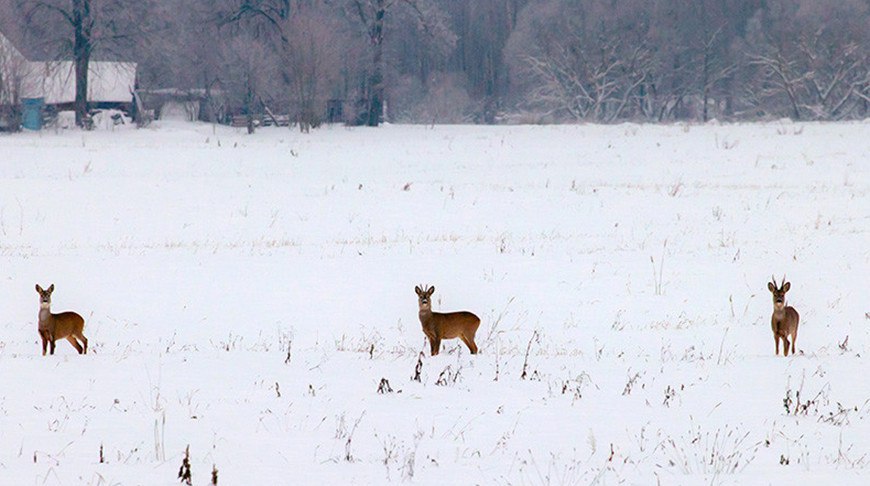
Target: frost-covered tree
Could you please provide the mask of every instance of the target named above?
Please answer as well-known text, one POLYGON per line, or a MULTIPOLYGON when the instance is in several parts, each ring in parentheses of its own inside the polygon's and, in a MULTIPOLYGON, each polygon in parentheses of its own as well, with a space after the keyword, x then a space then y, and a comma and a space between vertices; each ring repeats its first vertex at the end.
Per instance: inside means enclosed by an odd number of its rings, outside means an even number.
POLYGON ((748 34, 750 47, 747 51, 749 64, 756 69, 750 86, 751 101, 758 110, 767 113, 801 119, 834 120, 868 115, 867 104, 870 99, 870 30, 867 26, 870 21, 870 4, 860 0, 848 0, 832 3, 803 0, 772 0, 752 18, 748 34))

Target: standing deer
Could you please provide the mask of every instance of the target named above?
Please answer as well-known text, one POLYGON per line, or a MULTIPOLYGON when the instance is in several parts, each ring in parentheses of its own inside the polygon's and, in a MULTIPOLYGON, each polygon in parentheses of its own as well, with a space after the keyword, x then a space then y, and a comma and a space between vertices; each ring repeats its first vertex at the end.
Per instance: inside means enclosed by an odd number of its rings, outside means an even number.
POLYGON ((790 290, 790 282, 786 282, 785 274, 778 289, 774 276, 768 284, 768 288, 772 294, 774 308, 771 320, 772 328, 776 345, 776 355, 779 355, 780 340, 782 340, 784 347, 784 356, 789 356, 789 346, 791 346, 791 353, 794 354, 799 321, 799 314, 793 307, 785 305, 785 294, 790 290), (788 341, 791 336, 791 343, 788 341))
POLYGON ((84 320, 80 315, 74 312, 65 312, 57 314, 50 313, 51 295, 54 290, 54 284, 50 285, 45 291, 38 283, 35 287, 40 296, 40 308, 38 316, 38 328, 42 341, 42 350, 43 357, 50 343, 50 355, 54 354, 56 340, 66 338, 80 354, 87 354, 88 340, 83 334, 84 320))
POLYGON ((423 330, 429 341, 432 356, 439 354, 441 341, 443 339, 460 338, 468 347, 472 354, 477 354, 478 348, 474 341, 475 334, 480 324, 480 319, 472 313, 465 311, 446 313, 437 313, 431 311, 431 297, 435 290, 434 286, 425 290, 416 285, 415 290, 418 296, 419 316, 423 330))

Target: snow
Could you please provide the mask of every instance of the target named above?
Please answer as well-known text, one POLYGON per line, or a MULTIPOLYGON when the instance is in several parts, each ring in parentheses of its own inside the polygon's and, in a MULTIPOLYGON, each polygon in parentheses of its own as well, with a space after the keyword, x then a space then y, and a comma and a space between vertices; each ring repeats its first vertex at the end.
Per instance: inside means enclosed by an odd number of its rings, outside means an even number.
POLYGON ((158 121, 147 129, 39 132, 0 137, 0 255, 0 484, 174 484, 188 444, 194 484, 207 485, 214 465, 221 484, 702 484, 865 484, 870 457, 870 382, 863 377, 868 351, 867 276, 870 272, 870 126, 866 123, 636 126, 388 126, 377 129, 329 127, 304 135, 285 129, 262 129, 252 136, 222 126, 158 121), (418 321, 414 285, 434 284, 433 310, 471 310, 483 319, 477 338, 482 353, 472 357, 457 339, 444 342, 441 356, 423 357, 421 382, 412 379, 420 351, 428 349, 418 321), (35 284, 55 284, 52 311, 75 310, 85 317, 91 353, 81 357, 64 341, 49 358, 40 355, 35 284), (797 356, 774 356, 768 281, 785 273, 793 285, 787 299, 801 314, 797 356), (376 392, 383 377, 394 392, 376 392))

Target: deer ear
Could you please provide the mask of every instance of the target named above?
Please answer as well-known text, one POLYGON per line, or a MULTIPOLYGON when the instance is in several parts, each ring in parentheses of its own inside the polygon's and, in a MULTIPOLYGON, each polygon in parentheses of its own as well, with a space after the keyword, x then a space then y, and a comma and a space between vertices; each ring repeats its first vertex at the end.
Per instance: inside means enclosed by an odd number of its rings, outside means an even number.
POLYGON ((37 284, 35 285, 35 289, 38 293, 42 293, 43 290, 39 284, 37 284))
POLYGON ((768 283, 768 288, 770 292, 774 292, 776 289, 773 283, 771 282, 768 283))
POLYGON ((430 296, 434 293, 435 289, 435 287, 433 286, 428 289, 427 294, 430 296))
POLYGON ((47 290, 49 293, 53 292, 55 287, 54 284, 51 284, 47 290))
POLYGON ((787 282, 783 285, 782 290, 785 292, 789 291, 790 287, 790 282, 787 282))
POLYGON ((421 295, 423 292, 420 286, 415 286, 415 291, 417 295, 421 295))

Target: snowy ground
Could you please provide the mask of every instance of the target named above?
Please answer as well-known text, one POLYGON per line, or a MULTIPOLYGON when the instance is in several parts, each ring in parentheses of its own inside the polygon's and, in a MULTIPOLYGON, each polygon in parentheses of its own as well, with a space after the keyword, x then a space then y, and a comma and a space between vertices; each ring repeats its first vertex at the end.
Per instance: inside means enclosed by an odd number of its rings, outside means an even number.
POLYGON ((178 122, 148 129, 0 135, 0 484, 171 485, 189 444, 193 484, 208 485, 214 465, 220 484, 640 484, 865 484, 870 471, 870 382, 865 375, 870 347, 870 158, 870 124, 768 124, 732 126, 406 127, 321 129, 307 136, 283 129, 262 130, 252 137, 231 129, 178 122), (421 382, 412 380, 420 351, 427 348, 417 317, 416 284, 435 284, 434 310, 472 310, 482 318, 477 357, 450 340, 439 357, 423 357, 421 382), (64 341, 53 358, 40 354, 35 283, 56 285, 52 310, 76 310, 84 316, 92 353, 81 357, 64 341), (767 285, 772 272, 793 282, 788 301, 802 313, 797 357, 775 357, 767 285), (383 377, 393 392, 377 393, 383 377))

